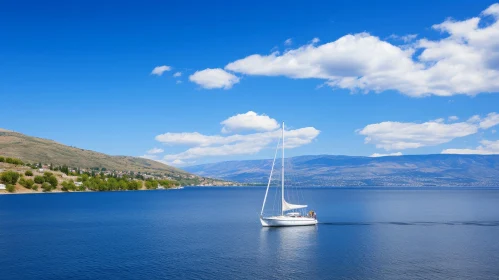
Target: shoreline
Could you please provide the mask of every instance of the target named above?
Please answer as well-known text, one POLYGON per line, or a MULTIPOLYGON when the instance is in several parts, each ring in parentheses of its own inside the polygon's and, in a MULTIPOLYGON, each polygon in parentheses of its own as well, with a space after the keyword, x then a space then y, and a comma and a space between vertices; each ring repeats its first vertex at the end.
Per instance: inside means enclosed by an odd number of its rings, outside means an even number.
MULTIPOLYGON (((425 190, 492 190, 499 191, 499 186, 482 186, 478 187, 474 186, 371 186, 367 187, 363 186, 360 187, 356 186, 309 186, 307 187, 301 187, 301 189, 317 189, 315 190, 326 189, 351 190, 398 190, 402 191, 425 190)), ((143 189, 139 190, 126 190, 104 191, 67 191, 57 190, 49 192, 15 192, 11 193, 6 191, 0 191, 0 195, 22 195, 51 194, 74 193, 102 193, 125 192, 155 191, 160 191, 177 190, 179 189, 143 189)), ((263 188, 267 186, 251 186, 234 185, 230 186, 184 186, 184 188, 263 188)))

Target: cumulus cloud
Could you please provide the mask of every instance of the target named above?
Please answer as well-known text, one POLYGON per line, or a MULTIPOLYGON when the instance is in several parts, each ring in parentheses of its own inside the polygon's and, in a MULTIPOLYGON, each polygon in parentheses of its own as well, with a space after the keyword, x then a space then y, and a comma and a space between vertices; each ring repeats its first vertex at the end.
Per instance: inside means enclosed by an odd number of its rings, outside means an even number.
POLYGON ((163 149, 159 148, 154 148, 152 149, 147 151, 147 154, 156 154, 163 153, 164 151, 163 149))
MULTIPOLYGON (((185 161, 205 157, 254 154, 259 152, 264 149, 269 147, 280 137, 281 133, 279 126, 275 120, 265 115, 259 115, 251 111, 245 114, 240 114, 226 120, 221 123, 227 132, 233 133, 236 130, 252 130, 257 132, 246 134, 216 135, 206 135, 196 132, 171 133, 170 132, 159 135, 155 137, 157 141, 166 145, 185 146, 190 147, 186 150, 180 153, 164 155, 163 160, 170 163, 176 160, 185 161), (250 125, 246 123, 246 119, 237 116, 249 116, 256 119, 259 125, 250 125)), ((306 127, 285 131, 285 147, 289 149, 296 148, 311 143, 319 135, 320 131, 313 127, 306 127)))
POLYGON ((495 141, 494 141, 482 140, 484 141, 480 141, 481 145, 474 149, 446 149, 441 152, 444 154, 479 154, 484 155, 495 154, 499 154, 499 140, 495 141))
POLYGON ((206 89, 213 89, 218 88, 229 89, 235 84, 239 83, 240 79, 236 76, 224 70, 219 68, 213 69, 208 68, 208 69, 197 71, 189 77, 190 81, 195 83, 206 89))
POLYGON ((151 73, 153 75, 161 76, 164 72, 172 70, 171 69, 171 67, 166 65, 162 65, 164 66, 158 66, 153 69, 151 73))
POLYGON ((378 153, 374 153, 368 157, 378 157, 393 156, 400 156, 404 155, 400 152, 395 152, 397 153, 390 153, 386 154, 378 153))
POLYGON ((405 44, 416 37, 412 34, 400 37, 404 44, 400 45, 390 43, 368 33, 348 34, 334 41, 318 45, 318 39, 314 39, 310 44, 286 51, 282 54, 275 52, 268 55, 254 54, 229 63, 225 66, 225 70, 247 75, 274 76, 283 76, 294 79, 321 79, 331 87, 366 92, 380 92, 388 90, 395 90, 410 96, 417 97, 432 95, 449 96, 457 94, 474 95, 484 92, 499 92, 499 17, 497 12, 499 4, 493 4, 477 17, 463 20, 448 19, 431 27, 436 31, 441 32, 442 38, 434 40, 424 38, 405 44), (492 23, 487 22, 491 19, 492 23))
MULTIPOLYGON (((209 136, 196 133, 181 133, 181 138, 185 141, 180 141, 175 133, 169 133, 167 138, 165 133, 158 138, 165 144, 184 144, 191 145, 199 140, 200 144, 194 146, 181 153, 165 155, 164 160, 171 161, 177 159, 185 160, 203 157, 214 156, 243 155, 254 154, 268 147, 279 138, 281 131, 276 129, 275 131, 264 132, 241 135, 237 134, 228 136, 209 136), (187 136, 192 136, 192 138, 186 137, 187 136)), ((298 129, 285 131, 285 147, 289 149, 299 147, 310 143, 319 135, 320 131, 312 127, 298 129)))
POLYGON ((459 120, 460 119, 456 116, 450 116, 449 118, 448 116, 448 121, 451 122, 459 120))
POLYGON ((182 75, 182 73, 181 72, 177 72, 173 74, 173 77, 181 77, 182 75))
POLYGON ((247 113, 242 114, 238 114, 227 119, 221 122, 223 126, 222 133, 228 133, 238 131, 254 130, 259 131, 268 131, 278 129, 280 126, 276 120, 264 114, 260 115, 252 111, 248 111, 247 113))
POLYGON ((289 46, 293 44, 292 38, 287 38, 289 39, 285 40, 284 45, 289 46))
POLYGON ((498 124, 495 119, 496 113, 490 113, 483 119, 478 116, 473 116, 465 122, 445 123, 443 118, 422 123, 395 122, 389 121, 368 125, 362 129, 356 131, 357 133, 365 136, 365 143, 375 144, 377 148, 381 148, 388 151, 393 150, 400 150, 412 148, 417 148, 427 146, 432 146, 449 142, 453 139, 470 135, 477 133, 479 129, 485 129, 498 124))

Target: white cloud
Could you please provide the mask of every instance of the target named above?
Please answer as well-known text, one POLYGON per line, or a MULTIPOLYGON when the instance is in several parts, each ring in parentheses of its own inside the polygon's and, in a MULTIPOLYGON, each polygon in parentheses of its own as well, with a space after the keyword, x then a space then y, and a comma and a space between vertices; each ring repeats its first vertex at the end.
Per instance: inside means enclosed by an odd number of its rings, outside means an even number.
POLYGON ((260 115, 252 111, 248 111, 247 113, 242 114, 238 114, 227 119, 221 122, 223 126, 222 133, 228 133, 238 131, 254 130, 259 131, 269 131, 277 129, 280 127, 276 120, 264 114, 260 115))
POLYGON ((491 134, 495 134, 497 131, 495 130, 490 131, 493 133, 491 134))
POLYGON ((413 41, 417 38, 418 35, 416 34, 410 34, 401 36, 393 34, 389 36, 388 39, 391 39, 403 41, 405 43, 409 43, 413 41))
MULTIPOLYGON (((196 132, 170 133, 166 133, 156 136, 157 141, 167 145, 178 145, 191 146, 186 150, 176 154, 169 154, 164 156, 163 161, 171 163, 178 159, 183 161, 197 158, 215 156, 242 155, 255 154, 266 148, 270 147, 281 136, 281 131, 276 121, 268 116, 255 114, 247 114, 250 113, 236 115, 234 119, 229 118, 221 123, 227 129, 226 132, 232 132, 235 130, 259 130, 264 132, 258 132, 247 134, 234 134, 225 136, 219 135, 206 135, 196 132), (237 116, 249 116, 256 119, 260 124, 256 126, 248 126, 245 119, 237 116)), ((285 147, 289 149, 296 148, 311 143, 321 132, 313 127, 306 127, 304 128, 294 129, 285 131, 285 147)))
POLYGON ((378 153, 374 153, 368 157, 378 157, 393 156, 400 156, 404 155, 400 152, 395 152, 397 153, 390 153, 386 154, 378 153))
POLYGON ((147 151, 147 154, 156 154, 163 153, 164 151, 163 149, 159 148, 154 148, 152 149, 147 151))
MULTIPOLYGON (((196 133, 181 133, 184 142, 180 141, 178 137, 173 133, 168 133, 170 138, 160 137, 158 141, 161 141, 166 144, 191 144, 197 141, 199 144, 183 152, 176 154, 165 155, 164 160, 171 161, 177 159, 183 160, 203 157, 214 156, 243 155, 254 154, 268 147, 279 138, 281 131, 276 129, 275 131, 264 132, 242 135, 237 134, 229 136, 209 136, 196 133), (194 137, 189 139, 186 135, 194 137)), ((285 131, 285 147, 289 149, 299 147, 311 143, 318 135, 320 131, 312 127, 285 131)))
POLYGON ((158 160, 158 157, 156 155, 146 154, 138 157, 152 160, 158 160))
POLYGON ((197 71, 189 77, 190 81, 195 83, 206 89, 211 89, 220 88, 229 89, 235 84, 239 83, 239 78, 236 76, 219 68, 213 69, 208 68, 208 69, 197 71))
POLYGON ((177 72, 173 74, 173 77, 181 77, 182 75, 182 73, 181 72, 177 72))
POLYGON ((285 40, 284 45, 289 46, 293 44, 292 38, 287 38, 289 39, 285 40))
POLYGON ((449 118, 448 116, 448 121, 451 122, 459 120, 460 119, 456 116, 450 116, 449 118))
MULTIPOLYGON (((295 79, 322 79, 331 87, 367 92, 380 92, 388 90, 395 90, 407 95, 417 97, 432 95, 449 96, 457 94, 474 95, 484 92, 499 92, 499 16, 497 12, 499 4, 493 4, 478 17, 460 21, 449 19, 442 23, 433 25, 433 29, 441 32, 443 37, 437 40, 421 39, 410 44, 398 45, 392 44, 368 33, 348 34, 332 42, 316 45, 319 40, 314 40, 309 44, 287 51, 282 54, 274 53, 267 55, 254 54, 227 64, 224 69, 239 73, 249 75, 274 76, 283 76, 295 79), (486 23, 482 18, 493 16, 491 24, 486 23)), ((415 38, 414 34, 400 37, 407 41, 415 38)))
POLYGON ((481 119, 479 115, 475 115, 471 117, 467 120, 467 122, 474 123, 479 123, 481 119))
POLYGON ((176 84, 181 84, 183 82, 179 80, 178 81, 177 79, 176 84))
POLYGON ((316 37, 312 39, 311 42, 313 44, 319 43, 320 41, 320 39, 316 37))
POLYGON ((479 154, 484 155, 495 154, 499 154, 499 140, 495 141, 494 141, 482 140, 484 141, 480 141, 481 145, 474 149, 446 149, 441 152, 444 154, 479 154))
POLYGON ((162 65, 164 66, 158 66, 153 69, 151 73, 153 75, 161 76, 164 72, 172 70, 170 66, 162 65))
POLYGON ((480 128, 487 129, 491 127, 495 126, 499 124, 499 114, 498 114, 494 112, 493 113, 489 113, 485 118, 481 120, 479 124, 480 126, 480 128))
POLYGON ((417 148, 427 146, 432 146, 448 142, 455 138, 467 136, 475 133, 479 130, 476 125, 466 122, 447 124, 441 122, 431 121, 423 123, 411 123, 391 122, 391 121, 368 125, 357 133, 366 136, 365 143, 370 143, 375 144, 377 148, 382 148, 386 150, 401 150, 411 148, 417 148))
POLYGON ((182 166, 187 165, 192 163, 194 162, 188 162, 178 159, 176 159, 170 162, 166 162, 166 164, 176 166, 182 166))
POLYGON ((417 148, 427 146, 432 146, 449 142, 453 139, 470 135, 477 133, 479 129, 486 129, 499 124, 498 114, 494 113, 490 113, 486 117, 482 118, 477 115, 470 118, 465 122, 445 123, 443 118, 438 119, 422 123, 409 123, 388 121, 369 125, 357 131, 360 135, 365 135, 365 143, 370 143, 375 144, 377 148, 381 148, 387 150, 400 150, 412 148, 417 148))

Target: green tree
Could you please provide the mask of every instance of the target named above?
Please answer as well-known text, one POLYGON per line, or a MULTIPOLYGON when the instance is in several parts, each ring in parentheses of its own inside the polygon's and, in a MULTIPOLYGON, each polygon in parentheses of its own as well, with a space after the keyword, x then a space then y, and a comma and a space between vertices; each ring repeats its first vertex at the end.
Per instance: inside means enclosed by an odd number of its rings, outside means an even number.
POLYGON ((69 167, 65 165, 64 164, 61 168, 60 166, 60 171, 66 174, 67 175, 69 175, 69 167))
POLYGON ((48 182, 51 186, 55 188, 58 184, 58 181, 56 177, 52 175, 48 177, 46 182, 48 182))
POLYGON ((80 178, 79 176, 77 179, 77 181, 81 182, 85 182, 89 179, 89 175, 87 174, 82 174, 80 178))
POLYGON ((4 182, 3 183, 15 185, 20 176, 19 173, 12 171, 6 171, 0 174, 0 181, 4 182))
POLYGON ((34 185, 34 181, 31 179, 27 179, 26 181, 26 185, 25 187, 29 189, 32 189, 34 185))
POLYGON ((19 184, 28 189, 32 189, 33 185, 34 185, 34 181, 31 179, 26 179, 22 178, 19 180, 19 184))
POLYGON ((5 162, 5 158, 4 157, 0 157, 0 162, 5 162))
POLYGON ((25 179, 21 177, 18 182, 21 186, 25 187, 26 184, 26 180, 25 179))
POLYGON ((15 192, 15 186, 11 184, 7 184, 6 187, 6 189, 7 191, 13 193, 11 192, 15 192))
POLYGON ((53 187, 51 186, 52 185, 46 182, 44 182, 41 187, 42 188, 44 192, 48 192, 52 191, 53 187))
POLYGON ((38 186, 37 185, 33 185, 32 189, 36 191, 38 190, 38 186))
POLYGON ((157 182, 159 181, 151 180, 147 180, 146 182, 145 180, 145 185, 146 189, 152 190, 150 189, 156 189, 159 183, 157 182))
POLYGON ((73 181, 66 181, 61 183, 62 187, 62 190, 65 191, 75 191, 76 189, 76 187, 73 181))
POLYGON ((25 173, 26 176, 33 176, 33 172, 31 170, 27 170, 25 173))
POLYGON ((43 184, 45 182, 45 178, 42 176, 35 176, 34 180, 35 182, 35 183, 39 184, 43 184))

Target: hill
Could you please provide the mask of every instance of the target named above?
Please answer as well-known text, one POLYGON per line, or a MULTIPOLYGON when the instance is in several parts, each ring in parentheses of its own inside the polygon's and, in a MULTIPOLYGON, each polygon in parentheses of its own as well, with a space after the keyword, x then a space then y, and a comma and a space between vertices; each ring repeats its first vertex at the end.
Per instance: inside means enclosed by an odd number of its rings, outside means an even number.
MULTIPOLYGON (((433 155, 411 155, 373 158, 369 157, 343 156, 323 155, 294 157, 285 159, 286 171, 286 177, 290 184, 314 186, 482 186, 486 187, 499 186, 499 155, 465 155, 435 154, 433 155)), ((232 161, 186 167, 185 170, 201 176, 206 176, 245 183, 251 183, 266 184, 271 167, 272 160, 262 160, 232 161)), ((280 159, 275 164, 280 167, 280 159)))
POLYGON ((16 132, 0 129, 0 156, 19 158, 25 162, 61 165, 66 165, 71 167, 86 168, 106 168, 107 170, 128 171, 156 174, 160 174, 173 177, 177 179, 182 178, 189 178, 195 185, 196 182, 210 184, 226 183, 196 176, 182 170, 151 160, 142 158, 127 156, 112 156, 97 152, 64 145, 51 140, 29 136, 16 132))

